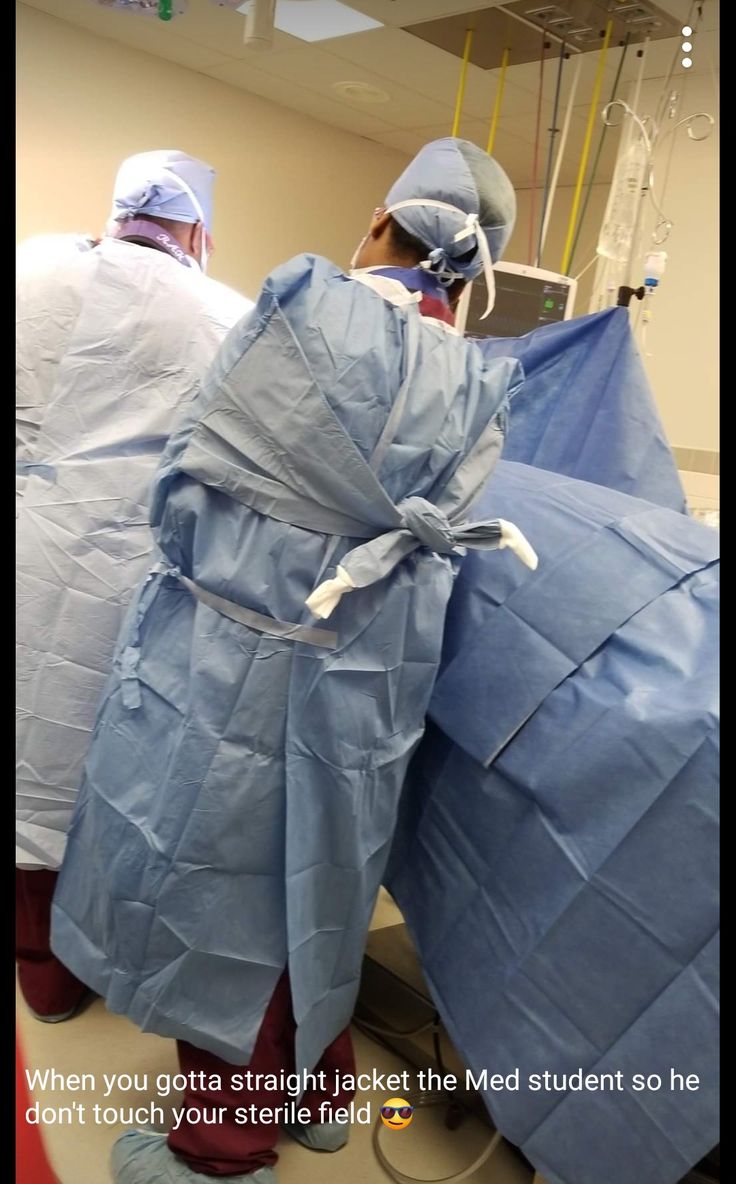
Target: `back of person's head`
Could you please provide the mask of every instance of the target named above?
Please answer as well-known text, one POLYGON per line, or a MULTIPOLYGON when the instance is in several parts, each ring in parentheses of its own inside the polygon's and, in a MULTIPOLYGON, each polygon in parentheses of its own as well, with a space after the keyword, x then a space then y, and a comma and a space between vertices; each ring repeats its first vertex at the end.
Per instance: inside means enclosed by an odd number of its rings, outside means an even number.
POLYGON ((494 263, 501 258, 513 231, 516 217, 516 199, 512 183, 497 161, 473 143, 450 136, 425 145, 393 185, 385 200, 386 211, 412 237, 428 247, 438 265, 445 261, 468 279, 474 278, 484 268, 478 237, 472 231, 464 235, 475 219, 485 235, 494 263))
POLYGON ((501 258, 511 236, 516 218, 516 200, 513 185, 499 163, 473 143, 449 136, 425 145, 392 186, 381 209, 377 211, 378 225, 388 217, 391 221, 391 239, 397 251, 437 277, 443 284, 456 292, 484 271, 489 293, 489 312, 494 292, 492 264, 501 258))
POLYGON ((212 230, 212 202, 215 171, 211 166, 182 152, 173 150, 160 150, 137 154, 125 160, 119 168, 114 187, 111 220, 118 223, 134 218, 151 217, 188 224, 202 223, 207 232, 212 230))

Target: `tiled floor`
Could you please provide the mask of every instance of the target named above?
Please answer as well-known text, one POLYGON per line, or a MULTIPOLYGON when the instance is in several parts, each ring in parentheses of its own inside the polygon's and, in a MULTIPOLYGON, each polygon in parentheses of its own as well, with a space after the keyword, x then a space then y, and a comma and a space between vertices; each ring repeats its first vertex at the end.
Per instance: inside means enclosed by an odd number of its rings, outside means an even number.
MULTIPOLYGON (((18 1005, 19 1026, 27 1068, 54 1068, 64 1073, 90 1073, 101 1079, 102 1072, 156 1075, 178 1071, 172 1042, 141 1033, 125 1019, 108 1014, 99 999, 87 1011, 67 1023, 53 1026, 41 1024, 30 1017, 21 1000, 18 1005)), ((437 1180, 461 1171, 479 1155, 491 1134, 477 1119, 468 1120, 457 1132, 449 1132, 444 1125, 444 1109, 434 1107, 418 1110, 411 1127, 400 1133, 383 1132, 382 1144, 390 1161, 401 1171, 424 1180, 437 1180)), ((333 1156, 313 1154, 284 1137, 280 1147, 279 1184, 385 1184, 388 1178, 376 1160, 371 1143, 373 1127, 355 1125, 347 1148, 333 1156)), ((52 1164, 62 1184, 110 1184, 107 1160, 112 1143, 125 1128, 121 1125, 109 1126, 77 1125, 43 1127, 43 1134, 52 1164)), ((531 1184, 532 1177, 504 1146, 471 1178, 477 1184, 531 1184)), ((153 1093, 132 1095, 114 1089, 109 1097, 36 1092, 35 1097, 45 1105, 57 1107, 75 1100, 120 1108, 131 1103, 140 1106, 153 1099, 153 1093)), ((376 1068, 385 1073, 402 1071, 406 1066, 390 1053, 357 1032, 355 1038, 359 1071, 376 1068)), ((377 1095, 359 1095, 360 1106, 370 1102, 373 1117, 384 1098, 377 1095)))
MULTIPOLYGON (((93 1074, 97 1083, 104 1073, 147 1074, 149 1081, 159 1074, 175 1073, 178 1069, 173 1042, 141 1033, 127 1020, 107 1013, 100 999, 70 1022, 52 1026, 33 1020, 19 996, 18 1019, 26 1065, 30 1070, 53 1068, 64 1074, 93 1074)), ((445 1128, 443 1107, 419 1108, 410 1127, 400 1133, 382 1131, 381 1143, 390 1162, 405 1174, 425 1181, 443 1179, 461 1171, 478 1157, 492 1134, 478 1119, 469 1119, 454 1133, 445 1128)), ((279 1148, 278 1184, 385 1184, 389 1179, 374 1156, 372 1124, 353 1126, 349 1145, 335 1156, 313 1154, 284 1137, 279 1148)), ((43 1127, 43 1137, 61 1184, 109 1184, 108 1157, 112 1144, 125 1128, 121 1123, 109 1127, 77 1124, 43 1127)), ((108 1098, 88 1093, 68 1094, 35 1092, 35 1098, 47 1106, 56 1107, 78 1100, 89 1105, 98 1102, 118 1110, 127 1105, 143 1106, 154 1099, 166 1111, 167 1103, 155 1098, 155 1092, 132 1094, 114 1088, 108 1098)), ((532 1184, 532 1176, 504 1145, 472 1178, 472 1184, 532 1184)), ((360 1033, 354 1033, 359 1071, 399 1072, 407 1067, 400 1059, 360 1033)), ((398 913, 389 896, 381 895, 373 927, 397 923, 398 913)), ((356 1101, 361 1106, 370 1105, 373 1120, 385 1096, 362 1093, 356 1101)), ((171 1105, 178 1104, 179 1098, 169 1099, 171 1105)))

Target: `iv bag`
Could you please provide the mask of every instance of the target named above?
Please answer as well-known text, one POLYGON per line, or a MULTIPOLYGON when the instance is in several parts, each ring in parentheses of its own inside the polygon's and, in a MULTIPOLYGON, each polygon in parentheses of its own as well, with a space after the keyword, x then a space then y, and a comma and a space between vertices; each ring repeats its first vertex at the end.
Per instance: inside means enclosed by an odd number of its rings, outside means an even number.
POLYGON ((645 142, 641 136, 637 136, 631 143, 617 164, 611 188, 598 244, 596 249, 598 254, 619 263, 625 263, 629 258, 636 221, 638 205, 644 184, 648 158, 645 142))

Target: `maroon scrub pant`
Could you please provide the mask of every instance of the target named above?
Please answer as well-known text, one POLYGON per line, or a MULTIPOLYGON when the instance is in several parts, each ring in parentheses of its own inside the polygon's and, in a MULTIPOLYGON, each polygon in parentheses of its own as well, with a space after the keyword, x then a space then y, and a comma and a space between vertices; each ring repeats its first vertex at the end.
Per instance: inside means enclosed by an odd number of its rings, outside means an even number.
MULTIPOLYGON (((235 1125, 235 1108, 275 1109, 295 1100, 283 1092, 269 1090, 233 1091, 230 1078, 239 1068, 187 1043, 176 1042, 181 1071, 186 1074, 215 1074, 222 1080, 222 1089, 216 1092, 187 1088, 181 1104, 200 1113, 200 1119, 185 1120, 168 1138, 168 1147, 196 1173, 219 1177, 251 1173, 277 1161, 278 1122, 235 1125), (204 1120, 217 1108, 226 1108, 224 1121, 212 1126, 204 1120)), ((30 1008, 39 1016, 61 1015, 75 1008, 88 990, 50 951, 50 914, 57 873, 49 870, 31 871, 16 869, 16 955, 21 991, 30 1008)), ((252 1074, 295 1073, 294 1037, 296 1032, 288 977, 285 973, 278 983, 265 1014, 248 1068, 252 1074)), ((298 1106, 310 1110, 313 1121, 320 1121, 320 1102, 328 1102, 332 1110, 348 1106, 355 1092, 340 1088, 342 1075, 356 1073, 350 1032, 346 1028, 326 1050, 314 1072, 325 1072, 326 1093, 307 1093, 298 1106)))
MULTIPOLYGON (((183 1123, 168 1138, 169 1149, 186 1161, 192 1170, 205 1175, 222 1176, 250 1173, 277 1162, 275 1147, 279 1133, 278 1122, 235 1125, 235 1111, 239 1106, 273 1110, 295 1100, 284 1092, 269 1090, 232 1091, 229 1076, 238 1068, 181 1040, 176 1043, 182 1073, 218 1074, 222 1081, 222 1090, 215 1092, 187 1088, 182 1102, 183 1106, 211 1112, 213 1108, 226 1107, 225 1122, 210 1126, 203 1122, 183 1123)), ((295 1073, 294 1039, 296 1027, 293 1015, 288 975, 284 974, 279 981, 266 1011, 252 1056, 246 1068, 253 1074, 295 1073)), ((325 1072, 326 1093, 308 1092, 297 1105, 310 1111, 312 1121, 320 1121, 320 1103, 327 1102, 332 1110, 348 1106, 355 1092, 341 1088, 342 1075, 355 1075, 355 1062, 350 1034, 347 1028, 326 1050, 314 1072, 325 1072)))
POLYGON ((16 958, 20 988, 26 1003, 38 1016, 58 1016, 73 1010, 89 990, 55 957, 50 948, 50 927, 51 905, 58 873, 50 870, 24 870, 16 868, 16 958))

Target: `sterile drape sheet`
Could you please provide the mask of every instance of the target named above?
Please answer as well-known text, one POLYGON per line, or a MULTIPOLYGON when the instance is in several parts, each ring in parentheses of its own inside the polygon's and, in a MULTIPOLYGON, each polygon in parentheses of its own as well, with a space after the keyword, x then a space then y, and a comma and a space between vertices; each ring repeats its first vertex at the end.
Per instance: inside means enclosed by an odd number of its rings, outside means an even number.
POLYGON ((448 612, 443 662, 428 713, 433 721, 410 766, 385 882, 403 911, 438 1008, 459 1053, 474 1072, 534 1074, 623 1071, 622 1092, 486 1091, 485 1101, 500 1130, 523 1150, 550 1184, 673 1184, 717 1142, 718 754, 718 535, 685 516, 602 487, 503 460, 479 503, 478 512, 511 515, 541 555, 537 573, 506 565, 498 554, 470 555, 459 573, 448 612), (632 1075, 660 1074, 662 1089, 635 1092, 632 1075), (698 1090, 670 1089, 670 1071, 699 1077, 698 1090))
POLYGON ((478 342, 486 357, 517 357, 523 365, 526 381, 511 406, 509 431, 503 459, 521 462, 619 490, 678 511, 685 510, 685 495, 630 325, 628 310, 613 308, 594 314, 542 327, 520 338, 487 338, 478 342))

